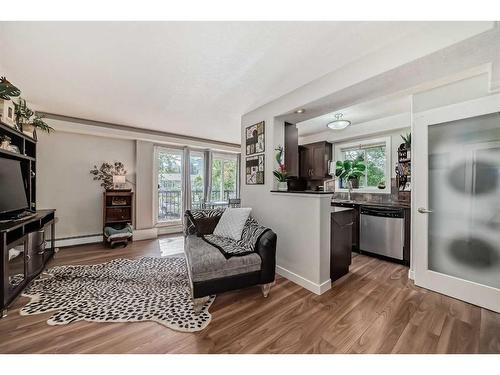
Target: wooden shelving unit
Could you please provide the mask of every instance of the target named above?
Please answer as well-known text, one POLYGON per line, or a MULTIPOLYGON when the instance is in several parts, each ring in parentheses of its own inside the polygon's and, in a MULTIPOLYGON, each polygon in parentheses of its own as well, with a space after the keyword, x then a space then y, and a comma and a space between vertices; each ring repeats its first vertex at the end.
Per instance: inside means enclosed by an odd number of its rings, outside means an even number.
MULTIPOLYGON (((133 191, 109 190, 103 193, 103 233, 105 227, 112 227, 116 229, 122 229, 128 224, 133 224, 133 191)), ((132 237, 130 237, 128 241, 132 241, 132 237)))
POLYGON ((398 150, 398 162, 396 174, 397 176, 397 184, 399 192, 399 199, 403 201, 409 201, 411 194, 411 149, 406 149, 402 143, 398 150))
POLYGON ((20 160, 23 171, 23 176, 27 176, 25 179, 26 189, 31 210, 36 210, 36 154, 37 140, 0 121, 0 137, 8 136, 11 140, 11 144, 15 146, 19 149, 19 153, 7 150, 0 149, 0 157, 2 157, 16 160, 20 160))
POLYGON ((0 158, 20 161, 23 180, 29 207, 34 214, 26 219, 15 221, 8 221, 0 223, 0 308, 4 317, 7 313, 7 308, 29 283, 40 274, 54 254, 55 250, 55 210, 42 210, 36 211, 36 162, 37 140, 0 121, 0 137, 9 136, 11 145, 16 146, 19 152, 0 149, 0 158), (10 250, 17 248, 20 253, 11 258, 10 250))

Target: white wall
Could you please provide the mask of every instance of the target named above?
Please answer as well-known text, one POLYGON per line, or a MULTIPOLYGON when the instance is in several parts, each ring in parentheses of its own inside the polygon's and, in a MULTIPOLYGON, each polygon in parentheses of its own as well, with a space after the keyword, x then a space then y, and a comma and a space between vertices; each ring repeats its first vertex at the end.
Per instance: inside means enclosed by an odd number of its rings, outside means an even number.
POLYGON ((136 174, 138 182, 136 188, 136 204, 137 208, 136 213, 136 229, 148 229, 154 227, 153 216, 153 180, 154 162, 153 164, 154 152, 154 145, 152 142, 136 141, 136 162, 137 170, 136 174))
POLYGON ((93 180, 89 172, 95 165, 99 166, 103 162, 121 161, 125 165, 129 179, 135 180, 135 148, 134 141, 62 132, 57 130, 49 135, 39 132, 37 150, 37 208, 55 208, 59 220, 56 226, 56 238, 63 238, 98 234, 102 233, 102 195, 103 189, 98 182, 93 180))
MULTIPOLYGON (((132 129, 116 129, 110 126, 101 126, 93 122, 85 123, 48 119, 48 123, 57 130, 49 135, 40 134, 37 149, 38 159, 37 170, 37 200, 38 208, 56 208, 58 220, 56 234, 57 239, 72 237, 95 236, 86 240, 66 241, 64 245, 96 241, 95 235, 102 233, 102 195, 103 189, 98 182, 93 181, 89 172, 92 167, 106 161, 110 162, 119 161, 123 162, 127 170, 127 179, 133 182, 131 186, 135 194, 134 223, 134 239, 154 238, 158 233, 153 220, 154 211, 153 194, 154 144, 169 144, 177 146, 187 146, 226 152, 239 152, 239 147, 224 144, 203 142, 197 139, 177 138, 172 135, 165 135, 136 131, 132 129)), ((182 228, 176 227, 177 233, 182 228)))

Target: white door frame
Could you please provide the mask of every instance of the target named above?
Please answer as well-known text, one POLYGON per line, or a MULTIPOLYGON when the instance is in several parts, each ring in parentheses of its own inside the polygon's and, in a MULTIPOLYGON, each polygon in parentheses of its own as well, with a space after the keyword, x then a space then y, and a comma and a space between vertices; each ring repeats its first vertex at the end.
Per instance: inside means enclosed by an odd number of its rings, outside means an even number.
POLYGON ((413 151, 412 200, 412 239, 413 261, 415 273, 414 280, 416 285, 439 292, 500 313, 500 290, 495 288, 436 272, 428 269, 428 214, 419 213, 418 208, 428 208, 428 126, 463 119, 500 112, 500 93, 482 98, 451 105, 414 114, 412 147, 413 151))

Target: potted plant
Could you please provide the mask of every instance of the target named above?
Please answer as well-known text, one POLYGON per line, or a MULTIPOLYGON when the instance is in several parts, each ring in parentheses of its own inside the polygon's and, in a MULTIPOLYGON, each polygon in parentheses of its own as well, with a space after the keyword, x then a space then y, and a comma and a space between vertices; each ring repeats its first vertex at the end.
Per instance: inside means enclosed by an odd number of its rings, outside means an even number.
POLYGON ((364 176, 364 171, 366 170, 366 166, 363 161, 357 160, 352 161, 350 160, 345 160, 343 161, 336 161, 336 167, 335 176, 340 179, 347 182, 348 188, 349 190, 348 195, 349 193, 348 199, 351 199, 350 195, 355 183, 359 187, 359 177, 364 176))
POLYGON ((125 169, 124 164, 120 162, 109 163, 105 162, 98 168, 95 164, 93 170, 90 170, 90 174, 93 175, 93 180, 97 181, 101 181, 101 186, 105 188, 105 190, 109 190, 113 189, 113 176, 124 176, 128 173, 125 169))
POLYGON ((288 189, 288 185, 286 179, 288 175, 287 170, 286 172, 286 167, 283 161, 284 152, 284 148, 282 146, 278 146, 275 150, 276 151, 275 158, 278 164, 278 169, 274 170, 273 169, 273 174, 276 178, 278 182, 278 190, 283 191, 287 191, 288 189))
POLYGON ((411 133, 407 133, 406 135, 401 135, 402 140, 403 138, 404 144, 405 149, 409 150, 411 149, 411 145, 412 139, 411 133))
POLYGON ((49 133, 54 130, 54 129, 47 124, 43 119, 43 115, 42 115, 37 112, 30 109, 27 105, 25 99, 19 98, 18 103, 14 103, 15 107, 16 121, 19 128, 25 133, 36 139, 36 129, 49 133))

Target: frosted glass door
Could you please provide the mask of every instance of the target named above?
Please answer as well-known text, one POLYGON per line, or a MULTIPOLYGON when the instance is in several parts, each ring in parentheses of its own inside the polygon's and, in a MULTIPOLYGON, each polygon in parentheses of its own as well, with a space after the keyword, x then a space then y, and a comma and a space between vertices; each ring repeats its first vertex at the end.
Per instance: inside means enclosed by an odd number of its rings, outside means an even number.
POLYGON ((428 126, 428 209, 433 212, 428 214, 428 270, 486 286, 500 288, 500 115, 496 113, 472 118, 428 126))

